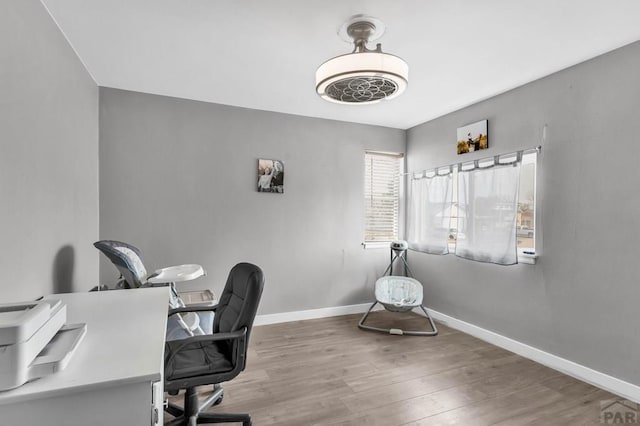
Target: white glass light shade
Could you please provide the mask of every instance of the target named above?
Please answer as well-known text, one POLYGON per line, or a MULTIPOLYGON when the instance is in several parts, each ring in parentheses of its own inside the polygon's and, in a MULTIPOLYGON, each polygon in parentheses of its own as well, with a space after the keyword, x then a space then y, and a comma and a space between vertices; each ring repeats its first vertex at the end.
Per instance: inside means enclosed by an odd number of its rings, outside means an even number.
POLYGON ((378 102, 385 99, 391 99, 401 94, 406 88, 408 84, 408 66, 406 62, 397 56, 376 52, 362 52, 338 56, 323 63, 316 72, 316 90, 319 95, 328 101, 346 104, 358 104, 378 102), (343 97, 336 93, 337 84, 349 90, 349 94, 343 97), (372 93, 371 88, 377 93, 372 93))

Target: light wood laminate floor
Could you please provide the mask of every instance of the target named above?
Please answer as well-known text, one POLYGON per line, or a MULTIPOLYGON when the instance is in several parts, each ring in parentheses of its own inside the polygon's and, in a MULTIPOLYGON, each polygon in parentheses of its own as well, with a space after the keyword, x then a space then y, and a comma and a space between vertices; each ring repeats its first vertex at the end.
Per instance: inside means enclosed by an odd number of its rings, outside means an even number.
MULTIPOLYGON (((249 412, 255 426, 278 425, 413 425, 572 425, 599 424, 600 402, 616 396, 468 335, 437 323, 440 333, 435 337, 400 336, 360 330, 357 325, 361 314, 254 327, 249 349, 247 369, 231 382, 224 383, 225 395, 222 403, 209 411, 249 412)), ((382 311, 371 314, 367 323, 406 329, 413 327, 427 328, 424 318, 411 314, 398 314, 382 311)))

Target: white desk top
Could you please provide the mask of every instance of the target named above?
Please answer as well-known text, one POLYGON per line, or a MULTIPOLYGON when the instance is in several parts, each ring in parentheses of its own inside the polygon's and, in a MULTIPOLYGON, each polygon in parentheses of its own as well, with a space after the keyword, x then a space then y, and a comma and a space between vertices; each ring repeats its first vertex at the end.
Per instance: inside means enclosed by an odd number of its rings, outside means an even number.
POLYGON ((169 291, 168 287, 50 295, 47 299, 60 299, 67 304, 67 324, 76 323, 87 323, 87 333, 68 365, 64 370, 26 384, 18 388, 0 393, 0 405, 99 388, 115 386, 127 383, 162 380, 164 367, 164 344, 166 329, 169 291))

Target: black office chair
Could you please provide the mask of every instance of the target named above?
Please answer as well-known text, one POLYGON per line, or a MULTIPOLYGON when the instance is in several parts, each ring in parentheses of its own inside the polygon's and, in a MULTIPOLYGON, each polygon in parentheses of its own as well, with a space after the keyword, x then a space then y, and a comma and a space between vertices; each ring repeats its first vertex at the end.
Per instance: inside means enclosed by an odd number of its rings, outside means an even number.
POLYGON ((217 423, 242 422, 243 426, 251 426, 251 418, 249 414, 203 413, 211 404, 221 401, 222 389, 214 386, 215 391, 203 404, 199 403, 196 387, 211 384, 215 385, 232 379, 245 369, 248 343, 251 330, 263 289, 264 279, 262 270, 257 266, 247 263, 238 263, 230 272, 218 305, 211 307, 186 307, 169 310, 169 315, 191 311, 215 311, 212 335, 195 336, 165 343, 165 391, 175 395, 180 389, 185 389, 184 404, 183 408, 171 403, 164 410, 177 418, 166 424, 173 425, 192 425, 204 423, 217 423))

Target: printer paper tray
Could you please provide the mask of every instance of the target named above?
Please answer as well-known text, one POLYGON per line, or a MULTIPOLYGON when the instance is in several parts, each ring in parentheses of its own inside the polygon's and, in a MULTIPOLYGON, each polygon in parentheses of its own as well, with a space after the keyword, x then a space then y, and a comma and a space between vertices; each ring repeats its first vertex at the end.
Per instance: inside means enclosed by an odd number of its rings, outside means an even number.
POLYGON ((62 370, 66 367, 86 333, 87 327, 83 322, 82 324, 71 324, 63 326, 44 349, 38 355, 34 360, 29 367, 29 380, 31 380, 51 374, 62 370))

